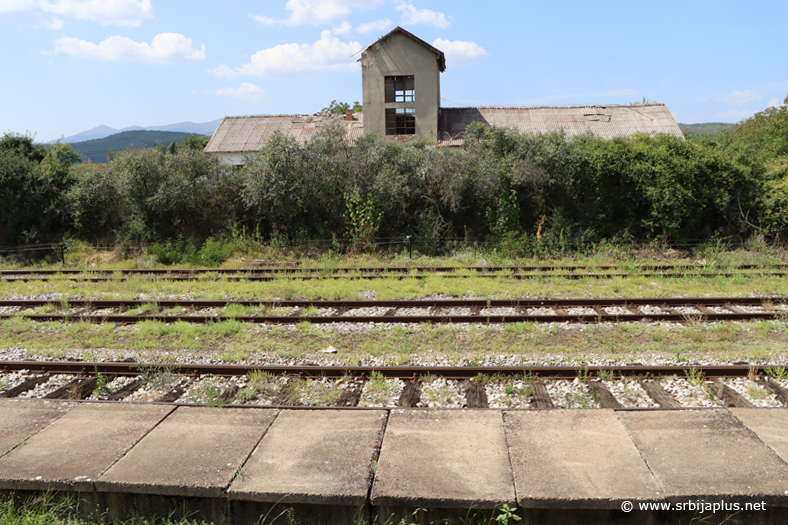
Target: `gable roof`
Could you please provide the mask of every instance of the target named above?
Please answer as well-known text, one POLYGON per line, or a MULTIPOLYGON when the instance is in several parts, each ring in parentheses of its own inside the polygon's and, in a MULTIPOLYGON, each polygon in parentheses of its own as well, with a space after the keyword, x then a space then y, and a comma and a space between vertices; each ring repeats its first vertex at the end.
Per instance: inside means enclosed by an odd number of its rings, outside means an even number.
POLYGON ((617 137, 629 137, 637 133, 651 134, 664 133, 683 138, 683 134, 667 106, 663 104, 579 106, 511 107, 445 108, 441 108, 440 119, 440 146, 461 146, 464 132, 468 124, 475 122, 513 129, 523 133, 547 133, 562 130, 570 137, 591 131, 597 138, 610 139, 617 137))
POLYGON ((439 71, 444 72, 446 68, 445 56, 443 52, 412 34, 399 26, 397 26, 391 31, 369 45, 361 52, 362 56, 373 46, 380 43, 396 33, 402 34, 412 39, 435 53, 438 61, 439 71))
POLYGON ((329 122, 334 121, 345 127, 348 139, 354 140, 363 134, 363 114, 355 113, 352 121, 345 120, 345 115, 327 114, 305 115, 269 115, 225 117, 219 125, 203 151, 213 153, 234 153, 260 151, 272 136, 277 131, 294 138, 300 143, 308 141, 318 129, 326 126, 329 122))

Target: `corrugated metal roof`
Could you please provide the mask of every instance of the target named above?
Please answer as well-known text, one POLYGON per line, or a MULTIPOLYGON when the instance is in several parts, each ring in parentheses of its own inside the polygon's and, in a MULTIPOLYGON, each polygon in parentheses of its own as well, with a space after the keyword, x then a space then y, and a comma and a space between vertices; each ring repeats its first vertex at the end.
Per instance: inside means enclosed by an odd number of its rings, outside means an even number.
POLYGON ((363 134, 363 115, 355 112, 353 121, 346 121, 344 115, 329 115, 325 114, 309 115, 269 115, 225 117, 211 138, 204 151, 214 153, 233 153, 259 151, 273 135, 277 131, 294 138, 299 142, 303 143, 311 138, 316 130, 324 126, 330 121, 337 122, 346 128, 348 139, 355 140, 363 134))
MULTIPOLYGON (((595 136, 605 139, 620 137, 629 137, 637 133, 665 133, 684 138, 682 133, 669 110, 663 103, 640 105, 509 107, 441 108, 439 146, 461 146, 465 129, 471 122, 476 122, 514 129, 523 133, 544 133, 562 130, 570 137, 591 131, 595 136)), ((344 115, 270 115, 225 117, 205 148, 205 152, 222 153, 238 153, 259 151, 277 130, 303 143, 309 141, 316 131, 330 121, 337 122, 345 127, 348 139, 355 140, 363 134, 363 113, 355 113, 353 121, 346 121, 344 115)))
POLYGON ((605 139, 620 137, 629 137, 637 133, 655 134, 664 133, 684 138, 682 133, 666 105, 662 104, 646 104, 642 105, 570 106, 514 107, 441 108, 440 126, 441 146, 458 146, 462 144, 462 136, 468 123, 475 122, 514 129, 524 133, 545 133, 563 130, 570 137, 591 131, 595 136, 605 139))

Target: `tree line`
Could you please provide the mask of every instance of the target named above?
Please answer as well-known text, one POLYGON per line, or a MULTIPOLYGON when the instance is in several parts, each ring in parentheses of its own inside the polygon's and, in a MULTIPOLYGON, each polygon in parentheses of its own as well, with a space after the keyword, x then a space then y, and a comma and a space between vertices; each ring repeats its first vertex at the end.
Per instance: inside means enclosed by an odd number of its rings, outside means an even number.
POLYGON ((0 140, 0 245, 27 244, 73 238, 93 242, 161 242, 180 237, 201 244, 207 237, 225 238, 235 231, 254 232, 259 239, 294 241, 347 238, 364 244, 373 238, 414 236, 420 240, 445 238, 546 240, 555 239, 667 240, 744 238, 755 232, 773 236, 788 234, 788 109, 785 105, 759 113, 716 136, 691 137, 691 141, 665 135, 600 140, 589 134, 570 138, 561 133, 525 135, 509 129, 473 124, 466 132, 463 148, 440 148, 428 142, 402 144, 367 135, 349 143, 340 127, 326 127, 305 145, 276 134, 260 152, 248 156, 245 166, 236 169, 203 152, 198 141, 177 146, 129 150, 111 156, 106 164, 83 163, 67 144, 41 145, 28 136, 6 133, 0 140))

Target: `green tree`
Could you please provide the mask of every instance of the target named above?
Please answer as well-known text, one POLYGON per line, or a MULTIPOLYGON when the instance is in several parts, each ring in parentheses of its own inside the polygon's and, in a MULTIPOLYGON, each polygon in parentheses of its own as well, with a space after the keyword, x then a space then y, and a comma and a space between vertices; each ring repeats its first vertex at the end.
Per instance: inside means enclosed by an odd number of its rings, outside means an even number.
POLYGON ((72 183, 69 168, 81 160, 81 156, 71 150, 70 145, 57 143, 47 146, 35 143, 32 136, 7 133, 0 140, 0 216, 0 244, 35 243, 57 240, 69 229, 67 208, 64 196, 72 183))
POLYGON ((363 107, 357 100, 352 105, 346 102, 337 102, 336 100, 332 100, 330 104, 326 107, 320 110, 320 113, 331 114, 345 114, 348 109, 352 109, 353 113, 363 112, 363 107))

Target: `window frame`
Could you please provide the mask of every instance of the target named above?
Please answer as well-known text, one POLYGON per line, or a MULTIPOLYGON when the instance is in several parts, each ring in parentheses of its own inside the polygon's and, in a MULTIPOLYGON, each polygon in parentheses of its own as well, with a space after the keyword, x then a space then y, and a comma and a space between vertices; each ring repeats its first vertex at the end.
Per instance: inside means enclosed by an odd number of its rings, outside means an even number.
POLYGON ((402 107, 400 108, 386 108, 385 133, 387 136, 416 135, 415 107, 402 107))
POLYGON ((385 103, 415 103, 415 75, 401 75, 399 76, 385 76, 384 83, 385 103))

